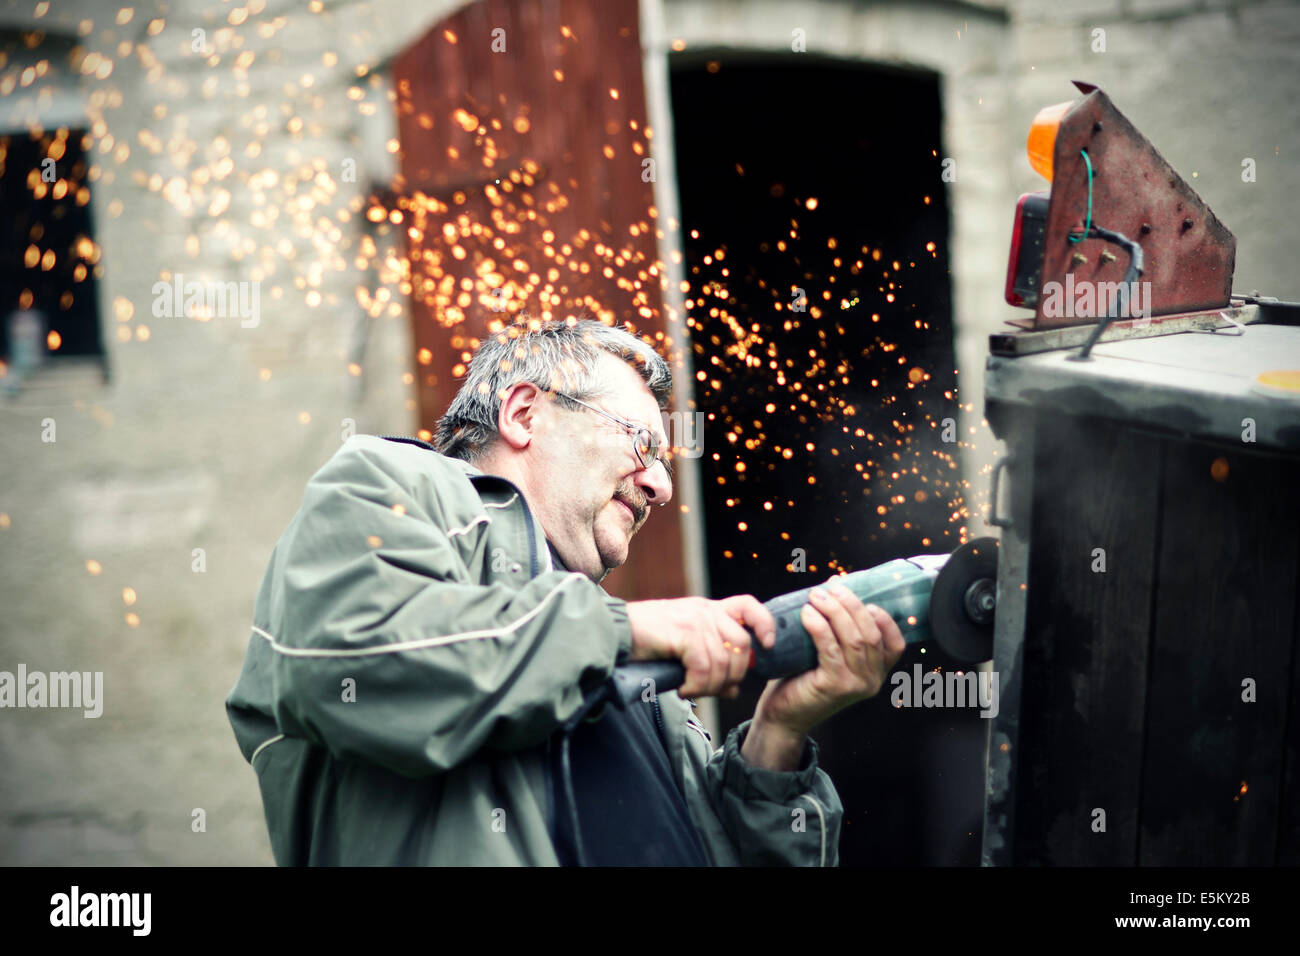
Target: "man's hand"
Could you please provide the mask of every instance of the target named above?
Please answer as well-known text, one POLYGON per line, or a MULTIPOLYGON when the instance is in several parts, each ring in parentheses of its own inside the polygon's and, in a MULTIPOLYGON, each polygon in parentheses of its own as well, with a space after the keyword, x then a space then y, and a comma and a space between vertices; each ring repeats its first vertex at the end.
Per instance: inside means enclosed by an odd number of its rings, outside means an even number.
POLYGON ((812 592, 811 602, 802 609, 802 622, 817 647, 819 666, 814 670, 768 683, 759 701, 741 754, 748 763, 774 770, 794 770, 798 766, 807 732, 836 712, 860 700, 875 696, 906 646, 896 622, 882 608, 865 606, 853 593, 833 579, 812 592))
POLYGON ((682 697, 711 696, 736 697, 749 666, 751 638, 746 626, 751 629, 764 647, 771 648, 775 640, 775 621, 770 612, 752 595, 739 595, 720 600, 711 600, 699 597, 631 602, 626 605, 634 644, 629 660, 678 659, 686 669, 686 681, 677 692, 682 697))

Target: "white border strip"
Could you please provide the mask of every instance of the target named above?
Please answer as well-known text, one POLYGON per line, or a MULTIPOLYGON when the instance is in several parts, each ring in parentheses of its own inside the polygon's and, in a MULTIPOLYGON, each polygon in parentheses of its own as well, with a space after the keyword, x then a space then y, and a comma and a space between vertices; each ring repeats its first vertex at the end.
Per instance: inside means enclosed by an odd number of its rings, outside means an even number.
POLYGON ((253 752, 249 759, 250 765, 253 765, 256 759, 265 748, 281 740, 286 739, 286 734, 278 734, 260 744, 253 752))
POLYGON ((819 802, 815 798, 808 794, 801 794, 802 797, 809 800, 814 806, 818 812, 821 831, 821 857, 819 866, 825 867, 826 851, 826 835, 825 818, 823 810, 819 802))
POLYGON ((385 653, 398 653, 409 650, 433 647, 478 638, 507 636, 539 614, 548 602, 566 585, 576 580, 588 580, 584 573, 572 572, 562 580, 531 610, 508 625, 501 627, 406 641, 375 647, 338 649, 334 648, 295 648, 281 644, 269 633, 253 624, 252 631, 266 639, 276 652, 291 657, 353 658, 385 653))
POLYGON ((491 524, 491 520, 489 516, 485 515, 481 515, 468 525, 462 528, 448 531, 445 535, 449 538, 464 534, 471 530, 481 523, 491 524))

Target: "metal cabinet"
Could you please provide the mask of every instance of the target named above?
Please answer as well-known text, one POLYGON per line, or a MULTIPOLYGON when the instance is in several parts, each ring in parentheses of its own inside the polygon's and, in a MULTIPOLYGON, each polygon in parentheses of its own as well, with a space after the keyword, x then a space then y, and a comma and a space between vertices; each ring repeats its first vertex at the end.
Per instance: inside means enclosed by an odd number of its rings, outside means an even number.
POLYGON ((1088 361, 1072 361, 1073 348, 1023 354, 1008 335, 988 361, 985 407, 993 432, 1007 443, 994 519, 1002 525, 994 667, 1000 674, 1003 702, 989 735, 983 856, 984 865, 1294 865, 1300 862, 1300 617, 1300 397, 1262 388, 1256 377, 1269 369, 1300 369, 1300 332, 1292 311, 1235 309, 1238 327, 1101 342, 1088 361))

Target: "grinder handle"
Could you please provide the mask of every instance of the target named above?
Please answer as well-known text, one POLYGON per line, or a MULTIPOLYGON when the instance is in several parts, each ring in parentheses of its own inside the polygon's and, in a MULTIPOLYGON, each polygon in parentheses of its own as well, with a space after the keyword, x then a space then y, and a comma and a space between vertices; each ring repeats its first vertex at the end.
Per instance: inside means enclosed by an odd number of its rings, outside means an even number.
MULTIPOLYGON (((933 583, 946 556, 925 556, 914 559, 898 559, 879 566, 839 577, 838 581, 865 603, 875 603, 896 619, 906 643, 910 644, 929 640, 929 599, 933 583)), ((788 677, 816 668, 818 660, 815 644, 801 622, 801 608, 809 601, 810 587, 773 598, 764 605, 775 618, 776 638, 772 649, 765 648, 751 635, 750 674, 764 680, 788 677)), ((685 680, 685 669, 678 660, 637 661, 617 668, 612 676, 616 701, 622 706, 644 696, 681 687, 685 680)))

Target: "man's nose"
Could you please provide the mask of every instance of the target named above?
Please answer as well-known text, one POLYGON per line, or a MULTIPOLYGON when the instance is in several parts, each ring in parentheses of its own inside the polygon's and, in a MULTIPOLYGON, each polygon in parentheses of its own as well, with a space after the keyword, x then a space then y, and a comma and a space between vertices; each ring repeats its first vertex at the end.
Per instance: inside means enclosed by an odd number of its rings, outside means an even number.
POLYGON ((664 464, 657 460, 648 468, 639 469, 635 474, 634 479, 636 485, 646 499, 647 506, 658 506, 666 504, 672 497, 673 489, 664 464))

